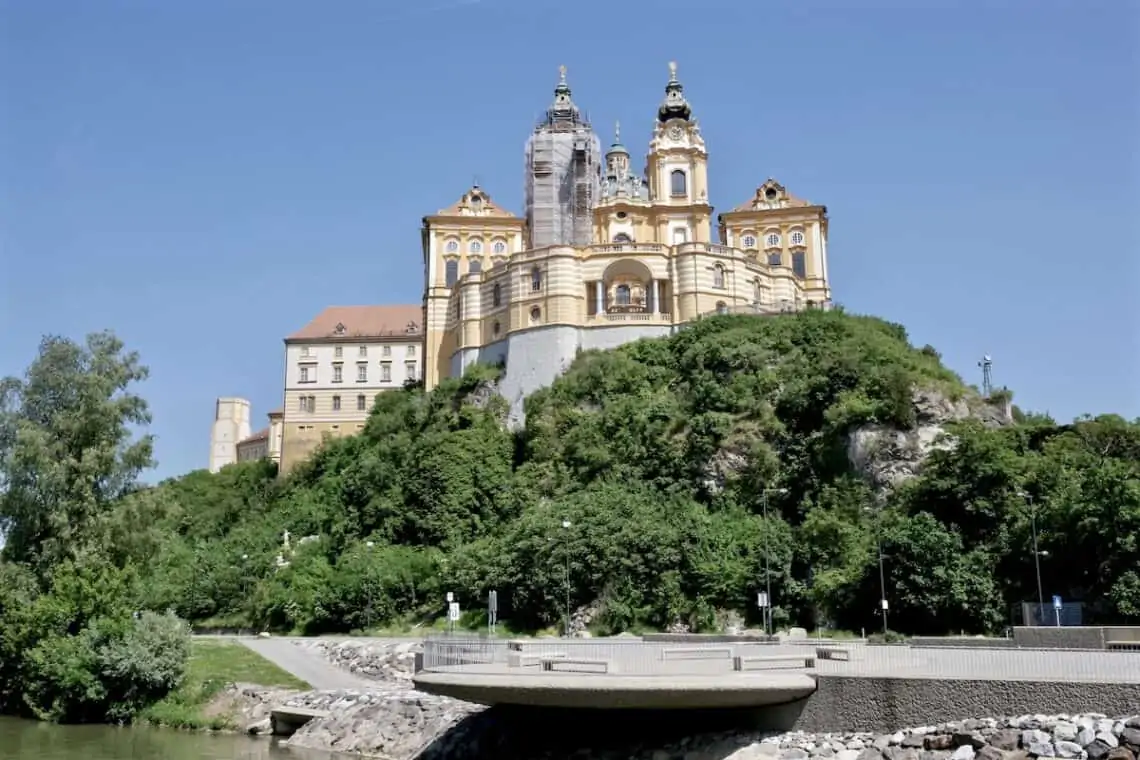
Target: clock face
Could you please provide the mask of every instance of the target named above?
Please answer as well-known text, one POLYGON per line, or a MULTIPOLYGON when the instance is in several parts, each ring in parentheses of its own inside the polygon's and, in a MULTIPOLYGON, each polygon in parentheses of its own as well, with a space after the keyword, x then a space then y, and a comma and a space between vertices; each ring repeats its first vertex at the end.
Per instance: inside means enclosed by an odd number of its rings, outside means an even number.
POLYGON ((668 136, 673 140, 679 140, 683 137, 684 133, 683 129, 678 125, 674 125, 669 128, 668 132, 668 136))

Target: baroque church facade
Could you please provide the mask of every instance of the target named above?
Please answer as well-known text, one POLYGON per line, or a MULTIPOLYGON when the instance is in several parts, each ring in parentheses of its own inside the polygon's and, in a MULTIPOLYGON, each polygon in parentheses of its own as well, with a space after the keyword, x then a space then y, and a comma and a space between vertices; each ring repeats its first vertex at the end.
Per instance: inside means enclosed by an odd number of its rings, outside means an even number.
POLYGON ((599 140, 573 100, 563 67, 552 103, 528 140, 524 215, 520 217, 498 206, 482 187, 471 187, 455 204, 423 219, 422 240, 424 261, 423 380, 427 389, 479 362, 505 365, 500 391, 510 402, 512 423, 522 422, 522 398, 553 381, 581 350, 610 348, 642 338, 667 335, 702 315, 731 312, 767 314, 831 306, 827 259, 828 220, 826 207, 797 198, 773 178, 761 183, 752 198, 716 217, 710 201, 707 147, 673 63, 664 97, 656 115, 643 171, 636 170, 617 130, 613 144, 602 155, 599 140))

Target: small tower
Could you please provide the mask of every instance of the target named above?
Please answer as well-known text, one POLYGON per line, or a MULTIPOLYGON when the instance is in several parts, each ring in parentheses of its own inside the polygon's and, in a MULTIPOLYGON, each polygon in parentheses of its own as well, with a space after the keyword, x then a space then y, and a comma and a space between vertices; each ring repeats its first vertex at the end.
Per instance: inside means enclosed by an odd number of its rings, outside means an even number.
POLYGON ((664 99, 658 109, 647 162, 647 173, 650 199, 661 215, 670 216, 664 243, 674 245, 690 242, 711 243, 711 207, 708 202, 707 151, 692 109, 684 95, 684 88, 678 77, 676 63, 670 63, 664 99))
POLYGON ((554 91, 554 99, 526 144, 525 215, 531 249, 555 245, 588 245, 591 241, 591 212, 597 200, 601 169, 601 145, 595 133, 574 102, 566 77, 566 67, 561 66, 559 81, 554 91))
POLYGON ((215 417, 211 432, 211 447, 209 465, 209 472, 217 472, 224 467, 237 461, 237 443, 251 436, 251 406, 249 400, 233 397, 223 397, 216 400, 215 417))

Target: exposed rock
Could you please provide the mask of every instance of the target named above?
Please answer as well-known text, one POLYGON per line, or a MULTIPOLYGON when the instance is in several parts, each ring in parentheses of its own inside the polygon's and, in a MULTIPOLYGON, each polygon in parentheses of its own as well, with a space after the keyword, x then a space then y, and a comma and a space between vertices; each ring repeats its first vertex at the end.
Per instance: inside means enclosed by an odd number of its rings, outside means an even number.
POLYGON ((946 434, 945 424, 970 418, 978 419, 987 426, 995 427, 1011 424, 1012 420, 1004 407, 996 407, 978 398, 953 400, 941 392, 933 389, 915 389, 911 394, 916 427, 906 430, 878 424, 862 425, 848 434, 847 454, 852 467, 877 489, 889 490, 920 474, 927 457, 935 450, 952 448, 955 444, 953 438, 946 434))

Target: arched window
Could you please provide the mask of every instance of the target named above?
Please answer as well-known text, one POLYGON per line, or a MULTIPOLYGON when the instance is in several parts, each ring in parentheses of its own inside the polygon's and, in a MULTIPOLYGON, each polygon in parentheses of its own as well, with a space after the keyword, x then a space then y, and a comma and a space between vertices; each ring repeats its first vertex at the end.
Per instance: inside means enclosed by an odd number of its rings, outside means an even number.
POLYGON ((716 304, 716 310, 717 314, 728 314, 728 308, 726 303, 722 301, 718 301, 716 304))
POLYGON ((493 254, 500 255, 506 253, 507 246, 504 241, 499 240, 494 242, 492 248, 493 254))
POLYGON ((790 237, 791 245, 796 246, 800 246, 804 245, 805 237, 802 231, 796 231, 792 233, 790 237))
POLYGON ((479 254, 482 253, 482 243, 477 240, 473 240, 469 242, 468 249, 469 253, 479 254))
POLYGON ((613 242, 616 244, 628 244, 632 242, 630 236, 624 233, 619 233, 613 237, 613 242))
POLYGON ((796 251, 792 253, 792 267, 794 275, 800 279, 806 279, 806 259, 804 251, 796 251))
POLYGON ((629 286, 621 283, 615 290, 615 297, 617 305, 629 305, 631 302, 631 291, 629 286))
POLYGON ((446 253, 457 253, 459 250, 459 244, 457 240, 452 239, 447 241, 445 247, 446 253))
POLYGON ((445 265, 445 286, 449 288, 454 287, 458 279, 458 271, 459 264, 457 260, 448 260, 445 265))
POLYGON ((501 304, 501 299, 502 293, 500 284, 496 283, 492 289, 492 305, 495 307, 499 307, 501 304))
POLYGON ((778 252, 772 252, 768 254, 768 265, 773 267, 777 267, 782 265, 781 254, 778 252))
POLYGON ((469 273, 477 273, 481 272, 481 265, 482 263, 480 259, 470 259, 469 262, 469 273))
POLYGON ((687 195, 687 180, 686 173, 680 169, 674 169, 670 175, 670 183, 671 195, 683 197, 687 195))
POLYGON ((543 278, 541 270, 536 266, 531 273, 531 286, 532 292, 538 292, 542 290, 543 278))
POLYGON ((778 247, 780 244, 780 238, 779 234, 775 233, 771 233, 766 236, 766 246, 770 248, 778 247))
POLYGON ((713 271, 714 287, 717 288, 725 288, 725 268, 720 264, 716 264, 713 271))
POLYGON ((757 238, 753 235, 749 234, 742 237, 742 244, 745 249, 752 249, 756 248, 757 244, 757 238))

